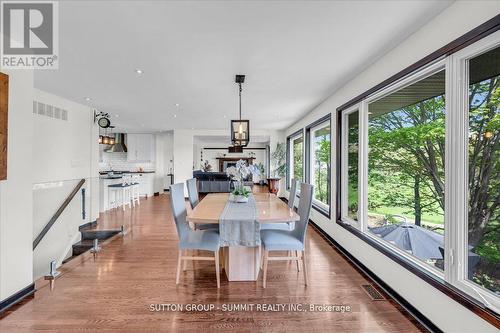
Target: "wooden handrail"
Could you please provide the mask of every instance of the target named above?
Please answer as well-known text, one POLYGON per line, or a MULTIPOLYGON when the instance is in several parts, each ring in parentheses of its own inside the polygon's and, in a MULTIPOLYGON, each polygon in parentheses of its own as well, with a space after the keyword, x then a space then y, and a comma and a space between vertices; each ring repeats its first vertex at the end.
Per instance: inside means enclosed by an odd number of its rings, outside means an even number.
POLYGON ((40 233, 35 239, 33 242, 33 250, 34 250, 56 221, 74 197, 78 192, 85 182, 85 179, 81 179, 79 182, 58 209, 54 214, 49 221, 45 226, 40 233))

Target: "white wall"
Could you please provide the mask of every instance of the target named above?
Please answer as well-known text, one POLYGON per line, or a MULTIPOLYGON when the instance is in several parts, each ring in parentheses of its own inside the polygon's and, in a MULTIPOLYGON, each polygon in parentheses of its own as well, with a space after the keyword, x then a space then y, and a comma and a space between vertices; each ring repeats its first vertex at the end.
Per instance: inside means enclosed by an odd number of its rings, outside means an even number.
POLYGON ((93 113, 92 108, 63 98, 38 89, 34 89, 34 100, 68 110, 68 121, 61 120, 41 115, 34 115, 34 129, 33 156, 34 160, 33 171, 33 182, 38 183, 48 181, 77 179, 98 176, 98 170, 95 166, 96 158, 98 151, 98 127, 93 121, 93 113))
POLYGON ((0 181, 0 300, 4 300, 32 283, 33 256, 32 249, 32 164, 33 119, 32 112, 33 88, 33 72, 29 70, 13 70, 3 72, 9 75, 8 144, 8 169, 7 180, 0 181))
MULTIPOLYGON (((192 178, 193 164, 193 130, 174 130, 173 139, 173 154, 174 164, 173 162, 174 183, 185 183, 188 179, 192 178)), ((185 197, 189 196, 187 191, 186 184, 185 187, 185 197)))
POLYGON ((34 88, 33 100, 67 110, 68 114, 67 121, 33 113, 33 161, 30 172, 33 176, 33 233, 32 237, 35 238, 81 178, 86 180, 84 185, 85 191, 86 217, 82 217, 82 195, 78 193, 33 253, 33 273, 35 279, 48 273, 48 266, 51 260, 55 260, 59 266, 65 257, 70 254, 71 245, 80 240, 81 236, 77 226, 97 220, 99 214, 99 191, 98 168, 99 147, 98 142, 98 128, 94 121, 92 108, 34 88))
POLYGON ((155 168, 156 168, 154 188, 154 192, 162 193, 164 189, 168 189, 169 184, 168 181, 167 174, 173 172, 173 133, 170 131, 165 133, 158 133, 155 135, 156 143, 156 163, 155 168))
MULTIPOLYGON (((496 15, 500 12, 500 1, 458 1, 437 16, 421 29, 411 36, 404 42, 389 52, 366 70, 342 87, 297 123, 286 130, 287 136, 327 114, 332 112, 332 125, 336 129, 336 108, 387 78, 462 35, 496 15)), ((335 223, 335 200, 332 200, 332 219, 328 219, 313 210, 310 218, 316 223, 342 246, 359 260, 445 332, 498 332, 494 327, 459 304, 385 256, 335 223)), ((336 183, 332 182, 332 198, 336 197, 336 183)), ((336 144, 332 142, 332 157, 336 154, 335 148, 336 144)), ((332 172, 336 172, 334 164, 332 172)))

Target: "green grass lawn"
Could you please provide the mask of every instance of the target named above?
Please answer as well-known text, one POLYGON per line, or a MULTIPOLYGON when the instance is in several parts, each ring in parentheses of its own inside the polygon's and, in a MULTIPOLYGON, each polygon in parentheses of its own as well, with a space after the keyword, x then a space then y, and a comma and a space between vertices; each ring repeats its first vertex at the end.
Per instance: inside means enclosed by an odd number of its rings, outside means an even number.
MULTIPOLYGON (((406 217, 409 223, 414 221, 414 215, 407 212, 411 210, 411 208, 406 207, 386 206, 382 206, 375 209, 370 210, 369 213, 384 215, 400 215, 406 217)), ((444 225, 444 215, 428 213, 424 213, 422 216, 422 224, 435 224, 444 225)), ((348 201, 350 204, 358 201, 358 193, 356 189, 349 183, 348 194, 348 201)))
MULTIPOLYGON (((373 210, 370 210, 369 213, 373 213, 387 215, 399 215, 403 216, 407 218, 409 222, 414 222, 414 217, 412 214, 404 213, 405 211, 408 212, 409 208, 399 207, 392 207, 382 206, 384 207, 379 207, 373 210)), ((440 224, 444 224, 444 215, 425 213, 422 216, 422 221, 425 225, 425 223, 440 224)))

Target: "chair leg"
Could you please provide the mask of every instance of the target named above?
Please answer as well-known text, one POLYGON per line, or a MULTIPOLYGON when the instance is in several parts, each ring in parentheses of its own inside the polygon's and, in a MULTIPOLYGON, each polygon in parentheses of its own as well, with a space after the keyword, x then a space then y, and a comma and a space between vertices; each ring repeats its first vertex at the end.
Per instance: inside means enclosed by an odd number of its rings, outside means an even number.
POLYGON ((304 275, 305 283, 306 287, 308 284, 308 278, 306 264, 306 257, 305 250, 303 250, 302 253, 302 259, 304 275))
POLYGON ((182 258, 181 260, 182 254, 182 250, 179 249, 178 256, 178 260, 176 276, 176 284, 179 284, 180 276, 181 264, 182 258))
POLYGON ((301 264, 300 260, 299 251, 295 251, 295 255, 297 258, 296 263, 297 267, 297 271, 300 272, 300 264, 301 264))
POLYGON ((113 208, 112 203, 111 196, 111 192, 108 187, 108 209, 112 209, 113 208))
MULTIPOLYGON (((187 269, 187 264, 188 260, 186 259, 184 259, 183 264, 183 271, 186 271, 187 269)), ((187 256, 189 252, 188 251, 190 250, 185 250, 186 256, 187 256)))
POLYGON ((268 251, 266 250, 264 250, 264 255, 263 272, 263 288, 266 288, 267 269, 268 267, 268 251))
POLYGON ((220 278, 219 255, 219 251, 215 251, 215 264, 216 272, 217 288, 220 288, 220 278))
POLYGON ((125 203, 126 205, 125 198, 125 189, 122 190, 122 195, 121 193, 122 197, 121 197, 122 201, 121 203, 122 205, 122 210, 125 211, 125 203))
POLYGON ((260 252, 259 256, 260 260, 260 269, 264 268, 263 267, 264 252, 262 248, 262 244, 259 248, 259 252, 260 252))

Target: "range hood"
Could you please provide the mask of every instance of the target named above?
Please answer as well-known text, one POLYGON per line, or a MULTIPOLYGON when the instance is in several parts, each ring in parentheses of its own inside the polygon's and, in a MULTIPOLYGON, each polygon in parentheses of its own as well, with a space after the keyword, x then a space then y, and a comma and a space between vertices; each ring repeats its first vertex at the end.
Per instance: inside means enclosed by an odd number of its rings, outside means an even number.
POLYGON ((125 143, 125 135, 127 134, 121 133, 115 133, 114 135, 115 139, 115 143, 105 150, 105 152, 126 152, 128 151, 126 146, 125 143))

